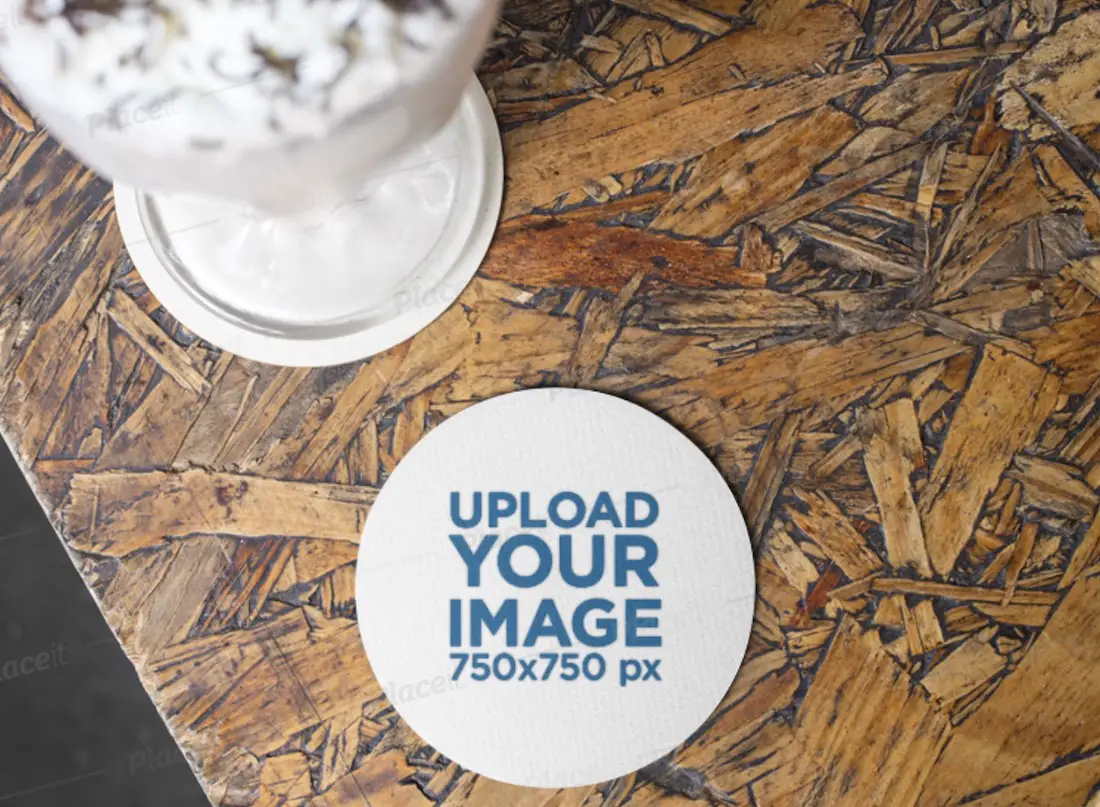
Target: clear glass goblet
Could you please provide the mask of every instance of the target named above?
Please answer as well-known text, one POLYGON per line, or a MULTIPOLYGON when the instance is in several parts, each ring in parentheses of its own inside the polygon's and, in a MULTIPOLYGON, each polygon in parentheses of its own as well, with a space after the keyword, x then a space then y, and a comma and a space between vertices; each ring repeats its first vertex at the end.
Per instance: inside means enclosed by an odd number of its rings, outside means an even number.
POLYGON ((138 272, 166 308, 201 337, 236 353, 269 363, 311 366, 337 364, 369 356, 408 338, 435 319, 461 293, 483 258, 499 215, 503 177, 500 140, 491 109, 473 71, 499 12, 500 0, 172 0, 165 6, 144 0, 0 0, 17 24, 0 36, 0 67, 26 104, 63 144, 88 165, 115 182, 115 202, 124 239, 138 272), (420 28, 433 34, 415 42, 420 28))

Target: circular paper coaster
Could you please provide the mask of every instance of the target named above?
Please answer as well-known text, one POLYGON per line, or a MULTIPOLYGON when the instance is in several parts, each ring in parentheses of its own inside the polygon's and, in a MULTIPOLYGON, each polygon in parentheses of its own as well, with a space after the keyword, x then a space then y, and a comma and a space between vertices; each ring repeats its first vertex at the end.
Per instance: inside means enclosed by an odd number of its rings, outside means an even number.
POLYGON ((723 477, 689 440, 657 416, 611 396, 578 390, 540 389, 506 395, 469 408, 432 431, 402 461, 383 488, 368 517, 359 557, 357 596, 360 629, 374 673, 400 714, 426 742, 467 769, 508 783, 539 787, 583 786, 618 777, 653 762, 689 738, 721 701, 742 661, 752 622, 754 581, 751 546, 743 517, 723 477))

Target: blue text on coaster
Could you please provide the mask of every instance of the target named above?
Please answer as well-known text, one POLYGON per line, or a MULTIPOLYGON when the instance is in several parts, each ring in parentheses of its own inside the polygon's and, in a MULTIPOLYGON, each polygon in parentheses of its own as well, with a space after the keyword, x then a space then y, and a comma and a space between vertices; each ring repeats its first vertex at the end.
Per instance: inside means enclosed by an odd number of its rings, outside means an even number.
POLYGON ((546 388, 513 393, 472 406, 437 427, 409 452, 387 481, 368 515, 357 568, 357 606, 361 633, 373 671, 404 720, 430 745, 465 768, 510 784, 552 788, 593 784, 622 776, 659 759, 690 738, 721 701, 741 664, 751 628, 754 596, 753 557, 745 522, 727 483, 705 455, 671 425, 642 408, 609 395, 572 389, 546 388))

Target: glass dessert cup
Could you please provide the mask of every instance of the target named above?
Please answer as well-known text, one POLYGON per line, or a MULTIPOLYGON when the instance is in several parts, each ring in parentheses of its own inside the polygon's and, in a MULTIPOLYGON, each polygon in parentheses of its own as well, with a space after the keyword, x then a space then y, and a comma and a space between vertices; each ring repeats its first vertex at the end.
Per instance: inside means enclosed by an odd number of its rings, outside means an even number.
MULTIPOLYGON (((281 365, 318 366, 341 364, 373 355, 411 337, 441 314, 459 295, 482 262, 499 217, 503 180, 500 137, 488 100, 471 71, 494 22, 499 4, 486 1, 483 12, 464 22, 465 30, 432 56, 431 65, 318 138, 301 138, 261 150, 221 154, 216 141, 177 157, 140 150, 129 140, 107 137, 94 125, 32 96, 24 98, 57 137, 93 168, 115 181, 115 204, 123 237, 136 269, 163 305, 183 324, 208 341, 247 358, 281 365)), ((228 103, 236 88, 223 91, 228 103)), ((160 113, 172 115, 170 102, 160 113)))
POLYGON ((173 315, 203 338, 242 356, 274 364, 308 366, 340 364, 373 355, 409 338, 432 322, 456 299, 479 268, 499 217, 503 180, 500 140, 490 106, 477 81, 472 79, 453 117, 432 138, 380 160, 344 193, 318 199, 305 209, 260 207, 245 203, 210 201, 186 195, 149 193, 115 182, 116 211, 128 252, 149 288, 173 315))

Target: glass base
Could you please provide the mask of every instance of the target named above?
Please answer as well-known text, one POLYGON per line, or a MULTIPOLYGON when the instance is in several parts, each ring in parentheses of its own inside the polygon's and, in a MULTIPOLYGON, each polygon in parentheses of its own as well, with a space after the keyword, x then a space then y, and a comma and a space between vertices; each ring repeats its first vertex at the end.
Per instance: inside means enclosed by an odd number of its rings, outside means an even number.
POLYGON ((266 217, 241 205, 146 193, 115 184, 115 203, 123 238, 137 270, 156 297, 182 323, 207 341, 245 357, 277 365, 328 366, 365 358, 402 342, 432 322, 459 296, 483 260, 499 218, 503 184, 503 165, 500 135, 485 93, 475 78, 469 86, 453 119, 433 138, 377 170, 354 199, 294 216, 266 217))

